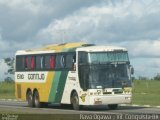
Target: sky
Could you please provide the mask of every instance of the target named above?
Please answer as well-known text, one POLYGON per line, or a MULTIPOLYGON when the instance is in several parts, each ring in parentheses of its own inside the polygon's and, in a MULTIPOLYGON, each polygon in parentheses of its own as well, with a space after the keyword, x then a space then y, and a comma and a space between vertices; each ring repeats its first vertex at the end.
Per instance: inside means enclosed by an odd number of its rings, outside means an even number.
POLYGON ((83 41, 100 45, 112 45, 121 46, 127 48, 129 52, 130 61, 134 68, 136 77, 141 76, 153 77, 158 73, 160 73, 160 5, 160 0, 57 0, 0 0, 0 67, 0 79, 3 79, 4 73, 7 69, 7 66, 4 64, 2 59, 6 57, 14 57, 16 50, 35 48, 50 44, 66 42, 76 42, 83 41))

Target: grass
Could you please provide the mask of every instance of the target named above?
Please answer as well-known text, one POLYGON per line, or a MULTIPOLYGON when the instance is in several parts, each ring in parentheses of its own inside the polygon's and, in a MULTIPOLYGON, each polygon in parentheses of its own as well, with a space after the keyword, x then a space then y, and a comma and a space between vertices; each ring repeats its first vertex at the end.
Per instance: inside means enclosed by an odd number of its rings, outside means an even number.
MULTIPOLYGON (((158 106, 156 105, 160 106, 160 81, 151 80, 141 81, 143 80, 139 81, 141 80, 135 80, 134 83, 133 91, 133 95, 132 104, 147 105, 158 106)), ((0 99, 15 99, 15 87, 14 83, 10 83, 0 82, 0 99)))
POLYGON ((160 106, 160 81, 146 80, 144 81, 136 80, 134 81, 133 96, 132 103, 134 104, 145 105, 160 106))
POLYGON ((15 99, 15 84, 13 83, 0 82, 0 99, 15 99))

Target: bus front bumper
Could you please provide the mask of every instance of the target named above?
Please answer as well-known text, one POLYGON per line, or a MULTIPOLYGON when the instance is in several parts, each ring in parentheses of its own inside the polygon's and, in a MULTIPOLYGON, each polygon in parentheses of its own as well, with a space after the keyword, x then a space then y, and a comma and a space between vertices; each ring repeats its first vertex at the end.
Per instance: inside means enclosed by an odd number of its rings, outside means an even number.
POLYGON ((110 95, 106 96, 90 96, 89 99, 89 104, 92 105, 100 105, 115 104, 127 104, 131 103, 131 97, 133 96, 129 95, 110 95))

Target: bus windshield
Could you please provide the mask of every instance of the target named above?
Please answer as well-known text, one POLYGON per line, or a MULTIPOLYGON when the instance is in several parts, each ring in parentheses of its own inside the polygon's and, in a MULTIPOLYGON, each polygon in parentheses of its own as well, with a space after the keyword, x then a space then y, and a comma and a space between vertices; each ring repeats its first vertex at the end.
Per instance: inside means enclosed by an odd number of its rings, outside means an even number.
POLYGON ((86 57, 88 57, 88 63, 86 64, 80 64, 79 67, 79 73, 80 83, 83 85, 81 86, 86 88, 86 89, 109 88, 118 88, 129 87, 131 86, 130 73, 129 66, 130 68, 128 56, 127 52, 120 53, 116 53, 106 52, 104 53, 85 53, 87 54, 86 57))
POLYGON ((124 87, 128 86, 127 87, 131 86, 131 83, 129 79, 128 66, 129 65, 123 64, 117 64, 117 66, 113 65, 92 65, 90 66, 89 75, 88 73, 89 77, 89 78, 87 82, 88 83, 88 87, 92 89, 97 88, 120 88, 124 87))

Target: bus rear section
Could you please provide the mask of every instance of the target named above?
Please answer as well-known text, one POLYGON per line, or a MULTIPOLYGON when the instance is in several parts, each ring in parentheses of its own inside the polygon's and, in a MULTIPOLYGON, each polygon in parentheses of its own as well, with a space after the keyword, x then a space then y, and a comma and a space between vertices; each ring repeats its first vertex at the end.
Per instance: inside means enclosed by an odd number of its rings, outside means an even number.
MULTIPOLYGON (((28 102, 28 106, 33 107, 41 107, 46 106, 51 103, 60 104, 62 103, 62 97, 67 95, 63 95, 64 89, 66 85, 66 82, 68 78, 68 75, 72 75, 74 78, 74 71, 75 55, 75 51, 69 48, 66 51, 66 48, 63 52, 62 50, 64 46, 60 45, 61 46, 55 46, 52 48, 56 47, 57 51, 55 50, 38 51, 18 51, 16 54, 16 68, 15 77, 16 87, 15 85, 16 91, 16 98, 19 100, 27 101, 28 102)), ((68 101, 67 99, 68 105, 70 102, 70 97, 68 101)))

